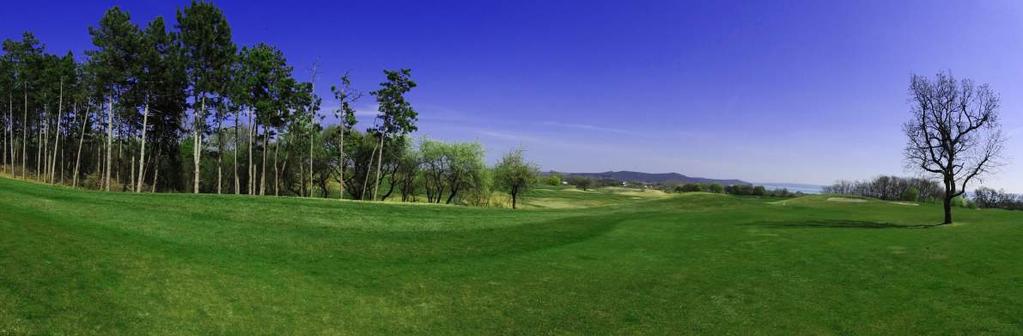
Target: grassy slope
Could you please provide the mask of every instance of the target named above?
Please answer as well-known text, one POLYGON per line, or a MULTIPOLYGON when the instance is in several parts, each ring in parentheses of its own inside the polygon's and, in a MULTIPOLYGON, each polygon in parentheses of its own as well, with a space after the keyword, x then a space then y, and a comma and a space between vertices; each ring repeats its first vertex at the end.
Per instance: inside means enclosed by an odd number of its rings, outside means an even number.
POLYGON ((533 195, 610 205, 587 209, 513 210, 203 195, 142 195, 81 192, 0 178, 0 333, 322 334, 426 333, 431 334, 537 334, 722 333, 822 334, 1023 333, 1023 212, 958 210, 959 225, 928 229, 911 228, 941 219, 938 207, 910 206, 873 201, 862 203, 830 202, 819 196, 783 201, 704 194, 646 198, 594 192, 539 191, 533 195))

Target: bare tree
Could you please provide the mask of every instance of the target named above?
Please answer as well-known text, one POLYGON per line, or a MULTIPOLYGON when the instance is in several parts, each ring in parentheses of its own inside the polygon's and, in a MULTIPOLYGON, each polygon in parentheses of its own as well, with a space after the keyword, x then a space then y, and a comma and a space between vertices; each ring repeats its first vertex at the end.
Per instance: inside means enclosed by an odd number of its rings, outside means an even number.
POLYGON ((999 96, 986 84, 977 86, 969 79, 957 80, 948 72, 938 74, 933 80, 923 76, 912 75, 910 92, 913 105, 911 110, 913 118, 903 126, 908 139, 905 154, 908 166, 941 176, 945 189, 943 200, 944 210, 944 224, 952 224, 951 206, 953 198, 962 195, 971 181, 977 180, 998 166, 998 159, 1005 143, 998 122, 999 96))

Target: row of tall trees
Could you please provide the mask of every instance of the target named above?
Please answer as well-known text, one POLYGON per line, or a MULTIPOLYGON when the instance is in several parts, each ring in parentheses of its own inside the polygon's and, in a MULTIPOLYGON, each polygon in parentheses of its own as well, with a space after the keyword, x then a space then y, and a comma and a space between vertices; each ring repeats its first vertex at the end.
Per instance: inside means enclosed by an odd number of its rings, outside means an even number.
MULTIPOLYGON (((223 12, 210 2, 196 1, 178 11, 172 26, 159 17, 142 26, 135 25, 128 12, 116 7, 107 10, 97 24, 88 28, 93 46, 81 59, 71 54, 51 55, 32 33, 4 41, 0 65, 0 101, 3 105, 0 165, 6 175, 108 191, 220 193, 311 196, 377 200, 388 199, 396 190, 403 200, 442 203, 487 204, 495 172, 483 163, 483 148, 477 144, 450 144, 425 140, 413 147, 408 137, 417 130, 418 114, 406 96, 417 86, 409 69, 387 70, 377 89, 369 92, 379 107, 373 126, 357 131, 354 105, 362 96, 346 73, 330 88, 339 108, 323 113, 312 82, 299 81, 281 50, 264 43, 239 47, 233 42, 231 28, 223 12), (338 123, 324 125, 326 113, 333 113, 338 123)), ((535 169, 523 160, 520 164, 531 174, 535 169)), ((516 185, 507 189, 515 195, 521 188, 516 185)))

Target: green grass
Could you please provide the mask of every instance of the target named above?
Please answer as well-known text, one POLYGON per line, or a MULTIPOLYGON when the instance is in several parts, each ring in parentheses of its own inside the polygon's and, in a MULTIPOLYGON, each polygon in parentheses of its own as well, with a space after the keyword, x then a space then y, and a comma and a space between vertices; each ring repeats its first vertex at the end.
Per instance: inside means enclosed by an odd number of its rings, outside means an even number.
POLYGON ((536 190, 529 195, 557 203, 584 201, 598 206, 572 209, 542 209, 542 201, 525 210, 207 195, 99 193, 0 179, 0 334, 582 334, 1023 334, 1023 212, 957 209, 958 225, 926 227, 941 220, 940 208, 932 205, 910 206, 877 201, 858 203, 827 201, 825 196, 784 200, 745 198, 699 193, 667 197, 640 197, 609 191, 583 193, 557 189, 536 190))

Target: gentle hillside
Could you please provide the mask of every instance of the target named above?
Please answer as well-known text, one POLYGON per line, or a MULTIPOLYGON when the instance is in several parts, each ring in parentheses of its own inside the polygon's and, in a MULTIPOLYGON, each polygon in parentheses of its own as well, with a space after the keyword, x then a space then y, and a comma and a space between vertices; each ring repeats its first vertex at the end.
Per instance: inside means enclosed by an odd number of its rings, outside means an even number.
POLYGON ((624 190, 581 191, 546 189, 530 193, 533 209, 519 210, 373 203, 329 200, 177 194, 140 194, 85 192, 0 178, 0 334, 502 334, 745 334, 755 329, 781 334, 1023 334, 1023 212, 958 210, 959 225, 926 228, 941 219, 939 208, 869 200, 849 201, 820 196, 781 200, 736 197, 718 194, 633 195, 624 190))

